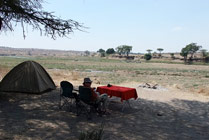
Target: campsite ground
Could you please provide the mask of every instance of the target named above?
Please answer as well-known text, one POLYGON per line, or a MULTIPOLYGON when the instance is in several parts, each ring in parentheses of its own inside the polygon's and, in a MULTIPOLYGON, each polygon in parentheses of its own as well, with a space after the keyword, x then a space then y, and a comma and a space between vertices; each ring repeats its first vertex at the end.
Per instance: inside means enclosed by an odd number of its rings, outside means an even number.
MULTIPOLYGON (((94 116, 92 121, 88 121, 84 115, 76 116, 75 112, 70 112, 64 109, 60 111, 57 106, 59 99, 59 90, 40 95, 20 94, 10 94, 0 93, 0 139, 77 139, 81 131, 84 131, 98 128, 103 121, 105 123, 104 134, 104 139, 131 139, 135 140, 142 139, 209 139, 209 123, 209 70, 208 66, 196 65, 190 65, 163 63, 150 63, 135 61, 131 62, 129 61, 100 58, 72 57, 70 58, 29 58, 38 62, 45 67, 55 82, 58 87, 61 80, 67 80, 71 82, 76 86, 80 85, 84 77, 89 77, 94 81, 93 86, 105 85, 109 83, 129 87, 133 87, 137 89, 138 96, 138 100, 131 100, 133 107, 132 109, 127 108, 123 111, 120 110, 122 105, 117 99, 109 104, 110 114, 102 117, 94 116), (150 89, 142 86, 147 83, 154 85, 158 84, 156 89, 150 89)), ((0 57, 0 76, 4 76, 9 70, 17 64, 27 59, 19 58, 17 59, 5 57, 0 57)))

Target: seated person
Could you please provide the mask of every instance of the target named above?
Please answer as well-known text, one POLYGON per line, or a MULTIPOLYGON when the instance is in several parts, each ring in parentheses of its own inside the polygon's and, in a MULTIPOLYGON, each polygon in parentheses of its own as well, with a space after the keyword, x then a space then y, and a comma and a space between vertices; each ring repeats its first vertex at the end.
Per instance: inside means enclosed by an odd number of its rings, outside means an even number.
POLYGON ((103 101, 106 108, 106 106, 108 97, 107 94, 104 94, 100 95, 97 91, 96 93, 96 88, 92 88, 91 86, 92 82, 90 79, 91 78, 84 78, 83 86, 89 88, 91 88, 92 98, 91 100, 97 102, 97 103, 101 101, 103 101))

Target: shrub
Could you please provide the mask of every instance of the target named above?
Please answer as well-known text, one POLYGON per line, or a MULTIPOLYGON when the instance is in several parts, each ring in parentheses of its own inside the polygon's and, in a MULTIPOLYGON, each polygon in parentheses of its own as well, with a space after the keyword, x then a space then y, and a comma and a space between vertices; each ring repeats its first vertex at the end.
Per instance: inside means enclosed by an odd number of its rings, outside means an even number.
POLYGON ((105 52, 102 52, 101 55, 101 57, 105 57, 105 52))
POLYGON ((209 56, 206 56, 205 59, 205 63, 209 63, 209 56))
POLYGON ((152 56, 150 53, 148 53, 144 55, 144 59, 148 61, 149 60, 151 60, 152 56))
POLYGON ((98 130, 94 130, 83 132, 82 131, 79 137, 79 140, 102 140, 103 135, 104 131, 104 124, 102 124, 100 128, 98 130))

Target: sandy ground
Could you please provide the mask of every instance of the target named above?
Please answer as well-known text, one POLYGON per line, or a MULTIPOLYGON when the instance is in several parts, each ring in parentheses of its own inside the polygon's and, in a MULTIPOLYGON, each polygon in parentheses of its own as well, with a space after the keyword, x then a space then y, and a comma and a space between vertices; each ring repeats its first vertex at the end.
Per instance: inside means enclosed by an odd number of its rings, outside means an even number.
POLYGON ((78 139, 80 132, 93 129, 97 129, 104 121, 105 126, 104 129, 104 139, 111 140, 120 140, 159 139, 179 140, 180 139, 209 139, 209 96, 205 96, 192 93, 186 93, 174 88, 163 87, 159 87, 159 89, 150 89, 139 87, 137 83, 133 83, 129 84, 125 83, 122 86, 136 87, 139 99, 135 100, 131 99, 132 109, 127 106, 122 112, 122 103, 118 100, 109 99, 111 100, 109 107, 110 114, 100 117, 95 114, 94 115, 92 120, 87 120, 85 115, 76 116, 75 110, 70 111, 66 108, 59 110, 58 106, 59 98, 59 90, 55 90, 41 95, 21 94, 6 94, 4 93, 0 94, 0 139, 4 140, 8 139, 23 140, 56 140, 61 139, 65 140, 78 139))

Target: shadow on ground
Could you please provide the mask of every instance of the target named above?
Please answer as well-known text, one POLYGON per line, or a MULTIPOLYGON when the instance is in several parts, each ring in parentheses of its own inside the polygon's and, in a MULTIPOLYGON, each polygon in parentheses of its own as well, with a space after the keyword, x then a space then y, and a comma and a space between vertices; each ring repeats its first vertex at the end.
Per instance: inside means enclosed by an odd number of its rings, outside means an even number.
POLYGON ((101 117, 97 116, 93 116, 93 120, 88 121, 85 115, 77 116, 75 112, 70 112, 66 110, 58 110, 59 95, 58 91, 54 91, 40 95, 3 93, 0 94, 0 139, 45 139, 56 140, 61 139, 66 140, 77 139, 80 133, 80 132, 98 128, 103 121, 105 123, 104 134, 104 139, 117 140, 128 140, 151 139, 209 139, 209 103, 185 100, 173 100, 169 103, 165 103, 141 99, 131 101, 133 108, 126 107, 123 111, 121 110, 122 104, 114 101, 110 103, 109 107, 111 114, 101 117))

